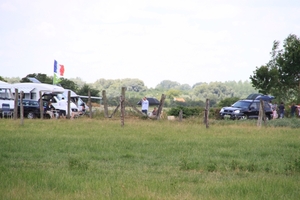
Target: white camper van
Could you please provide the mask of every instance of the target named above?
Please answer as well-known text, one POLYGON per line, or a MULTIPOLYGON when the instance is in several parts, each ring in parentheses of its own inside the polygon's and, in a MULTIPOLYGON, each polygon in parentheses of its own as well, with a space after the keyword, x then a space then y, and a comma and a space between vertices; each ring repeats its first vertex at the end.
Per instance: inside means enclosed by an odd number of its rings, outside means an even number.
POLYGON ((2 113, 2 105, 5 104, 9 104, 10 110, 13 111, 14 109, 14 97, 12 93, 11 88, 12 87, 11 84, 6 83, 1 81, 0 84, 0 108, 1 112, 0 113, 2 113))
MULTIPOLYGON (((62 99, 64 91, 64 88, 63 88, 59 86, 42 83, 16 83, 12 84, 12 87, 18 89, 19 96, 22 90, 24 94, 23 99, 29 99, 38 101, 40 98, 39 94, 41 91, 42 95, 42 99, 44 99, 47 101, 52 100, 52 105, 57 109, 66 111, 67 109, 66 107, 62 107, 58 104, 62 99)), ((70 114, 73 112, 78 112, 77 106, 73 103, 71 101, 70 107, 71 109, 70 114)))
POLYGON ((68 99, 68 93, 70 90, 70 94, 71 102, 72 102, 77 106, 78 110, 78 111, 82 111, 82 104, 86 105, 85 106, 86 111, 90 110, 89 109, 89 108, 86 104, 81 98, 80 95, 77 94, 73 91, 69 89, 65 89, 64 94, 65 98, 68 99))

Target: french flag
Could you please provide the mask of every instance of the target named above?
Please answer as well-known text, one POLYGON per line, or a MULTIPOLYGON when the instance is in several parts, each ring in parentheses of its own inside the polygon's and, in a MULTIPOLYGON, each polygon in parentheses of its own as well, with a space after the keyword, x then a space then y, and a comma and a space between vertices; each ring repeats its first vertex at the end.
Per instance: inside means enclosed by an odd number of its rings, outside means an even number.
POLYGON ((65 76, 64 75, 65 69, 64 70, 64 65, 58 64, 56 60, 54 60, 54 72, 53 81, 53 85, 56 85, 60 83, 61 79, 61 77, 65 76))
POLYGON ((64 65, 58 64, 56 60, 54 60, 54 73, 57 74, 58 74, 58 66, 59 68, 59 74, 61 77, 64 76, 64 70, 65 72, 64 65))

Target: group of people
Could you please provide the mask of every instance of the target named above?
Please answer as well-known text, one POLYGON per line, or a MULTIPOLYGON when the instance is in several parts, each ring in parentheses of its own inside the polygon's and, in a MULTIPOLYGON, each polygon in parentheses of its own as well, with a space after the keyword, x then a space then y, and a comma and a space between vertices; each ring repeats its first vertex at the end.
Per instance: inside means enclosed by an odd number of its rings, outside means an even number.
MULTIPOLYGON (((66 111, 68 106, 68 102, 62 97, 61 101, 59 101, 59 107, 62 108, 66 108, 64 109, 60 109, 58 113, 55 108, 52 104, 52 100, 51 99, 49 100, 47 105, 44 110, 45 110, 45 114, 46 112, 50 117, 51 118, 57 118, 59 117, 66 118, 66 111)), ((82 114, 85 113, 85 106, 84 102, 81 106, 81 111, 77 112, 72 111, 71 114, 71 119, 73 119, 77 116, 82 114)))
MULTIPOLYGON (((149 103, 149 102, 146 97, 143 97, 141 101, 142 110, 142 114, 143 113, 146 115, 148 115, 149 103)), ((149 117, 154 118, 157 116, 157 107, 154 107, 153 111, 150 113, 149 117)))
MULTIPOLYGON (((284 102, 282 102, 278 105, 277 105, 276 101, 273 105, 271 101, 270 100, 270 104, 273 111, 273 119, 275 119, 280 118, 280 119, 284 118, 285 112, 285 107, 284 102)), ((299 109, 300 107, 298 108, 298 106, 294 103, 292 103, 291 107, 290 105, 291 117, 295 117, 296 113, 297 110, 299 115, 300 117, 300 113, 298 109, 299 109)))

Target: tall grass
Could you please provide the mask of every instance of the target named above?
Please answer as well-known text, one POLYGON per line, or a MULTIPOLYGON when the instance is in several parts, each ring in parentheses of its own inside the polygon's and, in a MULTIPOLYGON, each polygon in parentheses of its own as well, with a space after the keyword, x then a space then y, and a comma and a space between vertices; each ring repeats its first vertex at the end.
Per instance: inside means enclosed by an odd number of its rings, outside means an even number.
POLYGON ((23 127, 18 121, 6 119, 0 119, 0 199, 299 199, 300 193, 299 185, 300 177, 300 149, 299 130, 295 129, 278 127, 256 127, 255 122, 212 122, 208 130, 199 119, 186 120, 182 122, 159 120, 125 119, 125 126, 121 127, 120 122, 117 118, 109 119, 92 119, 82 118, 74 120, 25 120, 23 127))

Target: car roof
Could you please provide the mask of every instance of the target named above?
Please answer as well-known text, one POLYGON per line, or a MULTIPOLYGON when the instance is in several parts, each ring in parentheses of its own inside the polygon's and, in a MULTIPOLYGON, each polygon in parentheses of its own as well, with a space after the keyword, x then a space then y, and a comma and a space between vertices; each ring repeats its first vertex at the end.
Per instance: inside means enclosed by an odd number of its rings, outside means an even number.
POLYGON ((252 102, 260 102, 260 100, 254 100, 246 99, 242 99, 244 100, 239 100, 239 101, 252 102))

